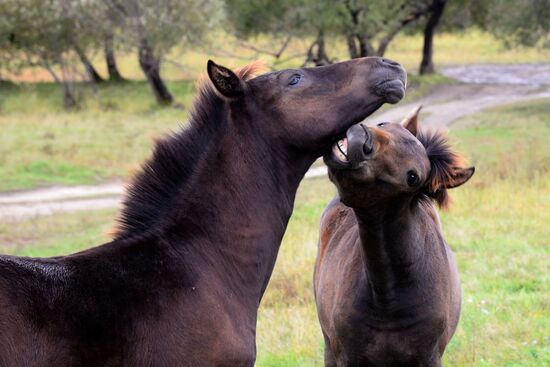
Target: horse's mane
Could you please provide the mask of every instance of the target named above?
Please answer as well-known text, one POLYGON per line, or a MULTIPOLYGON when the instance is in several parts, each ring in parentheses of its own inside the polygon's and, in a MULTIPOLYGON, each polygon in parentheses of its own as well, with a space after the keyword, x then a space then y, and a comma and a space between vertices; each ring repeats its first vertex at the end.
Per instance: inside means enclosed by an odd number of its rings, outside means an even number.
POLYGON ((446 208, 450 203, 450 198, 448 191, 445 185, 453 181, 453 169, 464 166, 464 161, 463 157, 452 149, 446 135, 441 131, 420 131, 417 138, 422 144, 426 150, 431 166, 430 175, 427 180, 427 183, 423 189, 421 195, 422 199, 434 200, 440 208, 446 208))
MULTIPOLYGON (((156 142, 152 157, 143 164, 140 172, 135 176, 127 189, 123 204, 123 208, 117 220, 118 224, 114 234, 115 239, 122 239, 146 232, 156 225, 164 213, 172 208, 174 201, 174 197, 185 190, 186 185, 196 170, 200 159, 218 139, 227 126, 225 100, 220 96, 207 78, 201 77, 197 86, 198 91, 190 115, 188 127, 176 132, 172 132, 156 142)), ((264 67, 261 62, 254 62, 239 69, 235 73, 243 80, 249 80, 264 67)))

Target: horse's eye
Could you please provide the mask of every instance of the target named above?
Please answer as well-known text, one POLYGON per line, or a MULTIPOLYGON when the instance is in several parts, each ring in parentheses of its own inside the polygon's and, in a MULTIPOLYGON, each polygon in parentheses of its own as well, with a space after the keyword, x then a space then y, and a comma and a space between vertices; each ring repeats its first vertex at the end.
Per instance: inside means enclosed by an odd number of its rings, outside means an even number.
POLYGON ((415 186, 418 183, 419 179, 416 173, 412 171, 409 171, 407 174, 407 184, 411 187, 415 186))
POLYGON ((293 86, 298 84, 301 80, 302 79, 302 75, 296 74, 294 75, 293 75, 289 82, 289 85, 293 86))
POLYGON ((383 122, 376 125, 379 127, 382 127, 388 124, 387 122, 383 122))

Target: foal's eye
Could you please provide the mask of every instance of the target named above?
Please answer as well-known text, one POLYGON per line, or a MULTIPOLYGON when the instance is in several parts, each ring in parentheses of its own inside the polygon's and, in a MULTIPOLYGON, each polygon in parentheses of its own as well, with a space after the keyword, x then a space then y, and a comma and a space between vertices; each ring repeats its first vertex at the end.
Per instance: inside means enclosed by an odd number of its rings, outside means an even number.
POLYGON ((302 75, 296 74, 294 75, 293 75, 289 82, 289 85, 293 86, 298 84, 301 80, 302 79, 302 75))
POLYGON ((383 122, 376 125, 379 127, 382 127, 388 124, 387 122, 383 122))
POLYGON ((412 171, 409 171, 407 174, 407 184, 412 187, 416 185, 418 183, 419 179, 416 173, 412 171))

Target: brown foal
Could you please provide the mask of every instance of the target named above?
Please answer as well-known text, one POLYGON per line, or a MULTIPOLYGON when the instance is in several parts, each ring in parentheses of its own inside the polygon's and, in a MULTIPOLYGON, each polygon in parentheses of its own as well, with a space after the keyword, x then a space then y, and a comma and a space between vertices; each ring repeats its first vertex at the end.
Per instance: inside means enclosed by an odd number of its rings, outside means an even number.
POLYGON ((372 128, 359 123, 348 129, 346 137, 338 142, 325 157, 331 179, 337 187, 339 195, 326 209, 321 220, 318 255, 315 266, 314 285, 318 314, 325 340, 325 366, 440 366, 443 352, 455 330, 459 319, 461 294, 458 273, 452 252, 443 239, 438 216, 431 200, 444 207, 448 202, 447 190, 462 185, 474 174, 474 168, 463 168, 460 156, 453 152, 442 133, 423 133, 418 130, 418 108, 403 120, 402 124, 382 123, 372 128))

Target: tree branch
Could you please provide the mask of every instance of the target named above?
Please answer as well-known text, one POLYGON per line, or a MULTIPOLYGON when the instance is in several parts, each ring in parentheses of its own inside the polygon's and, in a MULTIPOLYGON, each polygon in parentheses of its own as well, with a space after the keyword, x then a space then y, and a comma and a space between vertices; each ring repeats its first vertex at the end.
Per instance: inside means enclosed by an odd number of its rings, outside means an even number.
POLYGON ((293 36, 289 35, 287 37, 277 52, 270 51, 262 49, 261 49, 245 41, 241 40, 237 40, 236 43, 240 46, 251 50, 256 52, 260 54, 266 54, 274 57, 278 60, 287 47, 292 37, 293 36))
POLYGON ((377 56, 383 56, 389 44, 401 30, 411 23, 419 19, 424 16, 431 11, 433 4, 429 3, 431 4, 425 6, 410 13, 399 21, 396 27, 388 32, 385 37, 380 40, 379 45, 377 52, 377 56))

